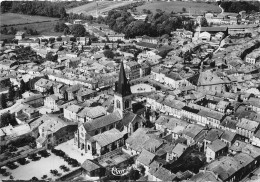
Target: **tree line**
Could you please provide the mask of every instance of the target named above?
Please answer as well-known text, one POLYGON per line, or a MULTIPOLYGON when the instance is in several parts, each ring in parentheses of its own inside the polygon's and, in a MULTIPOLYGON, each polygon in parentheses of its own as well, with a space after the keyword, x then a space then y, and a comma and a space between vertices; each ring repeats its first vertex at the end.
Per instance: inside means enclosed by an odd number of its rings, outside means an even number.
POLYGON ((260 10, 260 2, 254 1, 249 2, 243 1, 225 1, 221 3, 221 8, 222 6, 225 11, 226 12, 230 12, 239 13, 241 11, 245 11, 249 13, 250 12, 259 12, 260 10))
MULTIPOLYGON (((11 35, 15 35, 17 33, 17 29, 13 27, 9 27, 11 28, 9 29, 6 27, 4 27, 4 28, 0 30, 1 35, 2 34, 9 35, 7 34, 11 35)), ((28 35, 39 35, 38 31, 35 29, 34 30, 30 28, 24 27, 23 29, 26 33, 28 35)))
POLYGON ((175 16, 171 14, 164 12, 157 12, 154 14, 149 14, 146 19, 145 21, 136 20, 132 17, 130 13, 125 11, 124 11, 113 10, 108 13, 108 15, 104 20, 106 24, 108 24, 110 28, 116 32, 125 34, 126 38, 134 38, 135 36, 139 36, 146 35, 154 37, 159 36, 166 34, 170 35, 172 30, 173 31, 179 28, 184 28, 187 30, 193 31, 196 26, 194 21, 182 16, 175 16))
POLYGON ((67 16, 65 8, 63 3, 62 2, 58 2, 38 1, 10 1, 5 1, 1 3, 1 12, 4 13, 6 12, 19 13, 30 15, 35 15, 53 17, 60 18, 64 18, 67 16))

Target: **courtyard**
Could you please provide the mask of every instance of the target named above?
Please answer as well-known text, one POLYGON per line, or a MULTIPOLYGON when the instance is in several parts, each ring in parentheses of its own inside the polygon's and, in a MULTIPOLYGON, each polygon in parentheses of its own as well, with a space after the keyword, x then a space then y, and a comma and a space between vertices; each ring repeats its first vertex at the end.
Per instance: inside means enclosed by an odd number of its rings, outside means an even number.
POLYGON ((147 84, 137 84, 132 86, 131 87, 131 92, 134 93, 140 93, 151 92, 156 91, 156 88, 147 84))
POLYGON ((90 154, 85 154, 82 150, 78 149, 76 145, 74 145, 74 139, 72 139, 68 141, 61 144, 54 148, 57 149, 62 150, 64 152, 70 157, 75 159, 80 163, 82 164, 86 159, 93 159, 93 156, 90 154))
POLYGON ((45 175, 47 175, 46 179, 50 179, 54 180, 58 178, 59 176, 55 176, 49 172, 51 171, 49 170, 57 170, 60 176, 66 174, 67 173, 72 170, 78 169, 75 166, 75 168, 69 165, 68 164, 64 159, 60 157, 55 155, 49 151, 47 152, 51 155, 45 158, 43 157, 36 161, 31 161, 33 160, 27 158, 25 159, 29 161, 29 163, 22 165, 16 162, 15 161, 15 165, 19 166, 17 168, 12 170, 7 167, 2 167, 2 169, 6 169, 10 174, 10 176, 4 176, 0 173, 0 179, 5 180, 9 180, 12 175, 14 180, 20 179, 18 180, 29 180, 33 178, 34 177, 38 178, 39 180, 45 175), (61 165, 64 165, 70 169, 68 170, 70 171, 65 172, 61 169, 60 168, 61 165))

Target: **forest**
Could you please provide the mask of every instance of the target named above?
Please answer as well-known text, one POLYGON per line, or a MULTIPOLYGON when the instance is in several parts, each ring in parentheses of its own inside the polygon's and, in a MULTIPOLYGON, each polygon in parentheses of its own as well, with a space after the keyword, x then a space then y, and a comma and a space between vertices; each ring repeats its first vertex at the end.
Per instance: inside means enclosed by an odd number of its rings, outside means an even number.
POLYGON ((66 17, 66 15, 65 4, 61 2, 57 2, 39 1, 4 1, 2 2, 1 3, 1 13, 9 12, 14 13, 19 13, 23 14, 32 15, 46 16, 51 17, 62 18, 66 17))
POLYGON ((238 13, 241 11, 246 11, 247 13, 254 12, 259 12, 260 10, 260 2, 254 1, 247 2, 245 1, 225 1, 221 3, 221 6, 224 8, 225 12, 229 12, 238 13))

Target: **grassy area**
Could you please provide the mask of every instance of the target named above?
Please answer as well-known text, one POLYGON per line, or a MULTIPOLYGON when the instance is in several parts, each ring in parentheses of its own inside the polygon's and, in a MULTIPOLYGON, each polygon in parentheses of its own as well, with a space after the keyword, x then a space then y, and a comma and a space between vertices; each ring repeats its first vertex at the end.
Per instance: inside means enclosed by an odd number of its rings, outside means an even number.
POLYGON ((41 16, 33 16, 21 14, 13 13, 3 13, 5 14, 1 14, 0 19, 0 24, 1 26, 6 25, 10 26, 11 25, 24 24, 28 24, 41 22, 54 21, 58 20, 58 18, 54 18, 41 16))
MULTIPOLYGON (((36 23, 20 25, 12 26, 6 28, 10 29, 8 28, 13 27, 19 31, 24 31, 24 27, 28 27, 26 28, 29 29, 38 30, 36 31, 40 34, 38 35, 49 35, 58 36, 64 34, 61 32, 54 32, 54 25, 57 23, 55 22, 44 22, 40 23, 36 23)), ((12 39, 16 36, 12 35, 6 35, 0 34, 0 40, 8 39, 12 39)), ((26 37, 28 37, 27 35, 26 37)))
MULTIPOLYGON (((106 12, 112 9, 122 6, 132 3, 131 1, 99 1, 98 4, 98 12, 101 13, 106 12)), ((82 14, 94 15, 96 14, 96 10, 97 4, 96 2, 92 2, 75 8, 69 9, 67 9, 67 13, 71 13, 70 12, 79 14, 84 13, 82 14)))
MULTIPOLYGON (((3 27, 1 26, 6 25, 7 25, 7 28, 13 27, 19 31, 23 31, 25 26, 28 29, 38 30, 36 31, 39 32, 40 35, 62 35, 62 33, 60 33, 54 32, 54 26, 58 20, 58 18, 54 18, 41 16, 33 16, 20 14, 10 13, 5 13, 0 15, 0 24, 2 29, 3 27)), ((6 35, 0 34, 0 40, 9 39, 13 39, 14 37, 14 35, 6 35)))
POLYGON ((217 12, 221 12, 220 8, 215 4, 200 3, 192 2, 183 2, 178 1, 174 2, 148 2, 141 6, 137 7, 137 11, 142 12, 143 9, 151 10, 152 12, 156 12, 156 9, 160 9, 169 13, 173 11, 174 12, 178 13, 179 12, 183 12, 183 8, 185 8, 188 13, 189 11, 189 7, 191 14, 194 13, 196 13, 197 14, 201 12, 202 13, 208 11, 217 12))

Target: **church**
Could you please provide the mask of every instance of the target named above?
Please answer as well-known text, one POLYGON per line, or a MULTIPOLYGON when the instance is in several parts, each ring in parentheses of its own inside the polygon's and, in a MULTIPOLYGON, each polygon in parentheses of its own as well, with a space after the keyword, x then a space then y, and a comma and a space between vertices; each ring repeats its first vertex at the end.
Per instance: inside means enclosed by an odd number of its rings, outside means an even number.
POLYGON ((139 128, 142 127, 145 122, 144 114, 143 110, 138 109, 137 105, 132 103, 133 99, 133 96, 131 92, 130 84, 126 77, 123 62, 121 64, 118 81, 115 84, 114 103, 113 112, 101 117, 85 123, 81 124, 75 134, 74 143, 83 153, 88 153, 96 156, 100 156, 124 145, 124 141, 134 132, 139 128))

